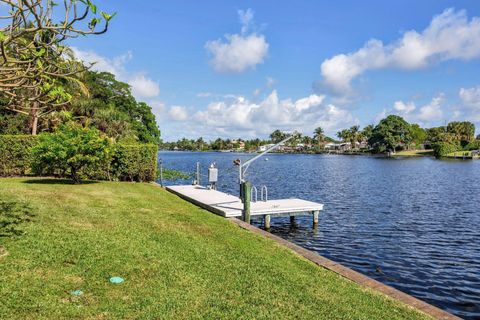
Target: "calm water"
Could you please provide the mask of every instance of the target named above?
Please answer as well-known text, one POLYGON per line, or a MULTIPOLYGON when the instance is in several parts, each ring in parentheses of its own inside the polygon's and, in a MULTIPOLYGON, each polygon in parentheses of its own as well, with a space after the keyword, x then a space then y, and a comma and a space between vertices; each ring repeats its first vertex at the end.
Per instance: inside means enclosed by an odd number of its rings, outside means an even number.
MULTIPOLYGON (((386 159, 358 156, 312 155, 294 155, 270 154, 267 161, 259 160, 250 167, 247 177, 256 186, 267 185, 270 199, 296 197, 326 204, 317 229, 313 231, 311 218, 297 218, 295 225, 291 225, 288 218, 273 218, 271 232, 360 272, 464 318, 480 320, 480 161, 443 161, 427 158, 405 159, 386 159)), ((195 163, 199 160, 205 173, 208 165, 214 161, 219 165, 219 190, 234 194, 238 193, 237 177, 239 172, 231 164, 235 158, 248 159, 253 155, 225 153, 162 152, 159 156, 167 167, 191 172, 195 171, 195 163)), ((255 221, 256 226, 262 226, 262 221, 255 221)))

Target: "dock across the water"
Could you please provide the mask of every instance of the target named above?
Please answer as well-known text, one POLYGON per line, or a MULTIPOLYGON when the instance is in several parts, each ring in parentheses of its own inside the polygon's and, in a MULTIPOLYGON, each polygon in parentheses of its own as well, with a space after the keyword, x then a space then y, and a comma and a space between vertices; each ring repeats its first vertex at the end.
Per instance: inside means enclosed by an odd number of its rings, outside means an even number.
MULTIPOLYGON (((183 185, 179 186, 168 186, 167 190, 190 202, 195 204, 209 211, 227 218, 232 217, 242 217, 243 204, 240 198, 235 196, 201 186, 195 185, 183 185)), ((323 204, 313 202, 300 199, 280 199, 278 200, 272 200, 251 202, 250 214, 252 217, 259 216, 263 217, 265 221, 265 228, 270 228, 270 217, 284 216, 290 217, 312 215, 314 225, 318 223, 319 212, 323 209, 323 204)))

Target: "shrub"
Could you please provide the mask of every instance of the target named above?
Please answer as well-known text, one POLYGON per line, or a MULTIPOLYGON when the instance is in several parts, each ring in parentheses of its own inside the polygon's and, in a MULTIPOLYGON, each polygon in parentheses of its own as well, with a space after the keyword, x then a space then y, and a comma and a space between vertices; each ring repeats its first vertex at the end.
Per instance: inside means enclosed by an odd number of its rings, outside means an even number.
POLYGON ((62 125, 54 134, 41 134, 39 137, 39 144, 32 149, 32 168, 36 174, 58 174, 61 176, 68 175, 77 184, 82 177, 82 171, 106 162, 108 158, 110 143, 108 139, 102 135, 97 129, 85 128, 72 124, 62 125))
POLYGON ((25 135, 0 135, 0 176, 7 176, 24 175, 29 173, 32 159, 31 156, 32 149, 38 142, 37 136, 25 135))
POLYGON ((460 146, 458 143, 446 142, 437 142, 432 145, 434 152, 435 157, 439 158, 442 157, 446 156, 451 153, 458 151, 462 148, 460 146))
POLYGON ((469 144, 465 146, 464 150, 470 151, 473 150, 480 150, 480 140, 475 140, 469 143, 469 144))
POLYGON ((157 163, 157 157, 158 147, 154 144, 115 144, 113 154, 111 165, 111 169, 113 178, 125 181, 125 180, 132 181, 153 181, 156 179, 157 163))

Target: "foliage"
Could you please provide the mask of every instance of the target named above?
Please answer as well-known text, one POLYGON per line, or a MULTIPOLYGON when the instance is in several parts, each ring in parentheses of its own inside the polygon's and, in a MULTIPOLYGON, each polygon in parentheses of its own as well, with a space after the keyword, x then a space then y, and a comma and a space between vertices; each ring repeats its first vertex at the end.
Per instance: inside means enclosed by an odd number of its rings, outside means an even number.
POLYGON ((453 136, 454 140, 459 141, 464 146, 474 139, 475 133, 475 126, 473 123, 466 121, 461 122, 457 121, 453 121, 455 122, 450 122, 447 126, 446 131, 453 136))
POLYGON ((59 130, 52 134, 40 134, 38 145, 33 148, 32 159, 32 167, 35 173, 40 174, 54 174, 67 175, 76 183, 80 182, 82 170, 94 167, 105 162, 109 155, 110 142, 106 137, 102 136, 98 130, 89 128, 84 128, 74 124, 68 124, 60 126, 59 130))
POLYGON ((370 124, 365 127, 364 128, 361 132, 362 135, 364 139, 368 140, 372 136, 374 128, 374 125, 370 124))
POLYGON ((115 179, 126 181, 155 181, 157 174, 157 155, 158 149, 157 145, 151 144, 123 144, 119 143, 114 146, 113 156, 111 164, 112 176, 115 179))
POLYGON ((313 135, 314 142, 315 140, 319 148, 323 142, 324 142, 326 137, 325 138, 325 133, 323 129, 324 128, 318 127, 314 129, 314 137, 313 135))
POLYGON ((89 97, 84 96, 73 100, 71 110, 73 118, 84 124, 91 124, 101 131, 105 133, 116 141, 135 141, 158 144, 160 141, 160 132, 156 123, 155 117, 150 106, 145 103, 136 101, 131 92, 131 87, 127 84, 116 80, 114 75, 106 72, 98 72, 88 71, 85 75, 85 85, 89 91, 89 97))
POLYGON ((476 150, 480 150, 480 139, 475 139, 477 140, 474 140, 464 147, 464 150, 470 150, 468 151, 476 150))
POLYGON ((461 150, 461 146, 457 143, 449 142, 437 142, 433 144, 432 145, 434 152, 435 157, 440 158, 446 156, 451 153, 461 150))
POLYGON ((38 183, 29 183, 24 179, 0 179, 0 194, 14 201, 21 194, 29 194, 29 201, 35 208, 35 223, 29 224, 29 236, 8 244, 9 256, 0 260, 0 313, 3 319, 65 319, 88 318, 131 319, 338 319, 429 319, 426 315, 371 290, 366 290, 328 270, 316 266, 269 239, 249 233, 228 221, 188 203, 164 190, 149 184, 139 183, 135 184, 104 182, 85 185, 55 184, 55 180, 38 179, 38 183), (121 286, 108 283, 108 276, 119 275, 126 280, 121 286), (77 288, 85 292, 78 298, 69 293, 77 288))
POLYGON ((287 137, 287 135, 286 133, 281 131, 277 129, 278 130, 276 130, 270 134, 270 138, 272 142, 273 143, 277 143, 283 140, 287 137))
POLYGON ((25 115, 17 113, 4 109, 3 110, 0 104, 0 135, 8 135, 25 134, 29 134, 28 125, 28 117, 25 115))
POLYGON ((71 100, 72 96, 66 89, 67 82, 81 90, 84 89, 80 75, 86 68, 74 58, 72 52, 64 43, 69 38, 94 34, 101 34, 107 31, 109 23, 113 16, 104 12, 97 11, 97 7, 89 0, 78 1, 74 0, 63 0, 62 6, 52 1, 25 0, 21 1, 9 0, 2 0, 1 3, 9 7, 8 13, 0 17, 1 24, 0 29, 0 95, 2 99, 9 99, 4 108, 29 116, 32 135, 37 133, 38 119, 67 104, 71 100))
MULTIPOLYGON (((165 180, 175 181, 178 180, 186 180, 190 179, 194 177, 194 174, 176 170, 173 169, 163 168, 162 171, 163 176, 161 177, 165 180)), ((160 175, 160 170, 158 170, 157 174, 157 180, 161 178, 160 175)))
POLYGON ((368 141, 374 152, 384 152, 389 150, 394 152, 400 144, 408 145, 412 140, 411 128, 409 124, 402 117, 394 115, 390 115, 381 121, 374 129, 371 137, 368 141))
POLYGON ((35 136, 27 135, 0 135, 0 176, 7 176, 24 175, 29 172, 32 158, 31 157, 32 148, 37 144, 37 140, 35 136))
POLYGON ((412 142, 417 146, 418 146, 424 143, 427 137, 427 133, 425 129, 421 128, 418 124, 411 124, 410 129, 411 127, 411 132, 412 142))
POLYGON ((356 143, 362 141, 364 137, 358 125, 356 125, 349 128, 350 129, 345 129, 337 133, 337 136, 341 139, 346 142, 349 142, 352 148, 356 148, 356 143))
POLYGON ((0 239, 3 237, 9 237, 21 235, 23 232, 21 229, 21 225, 28 222, 32 221, 33 215, 31 207, 26 203, 9 200, 0 200, 0 239))

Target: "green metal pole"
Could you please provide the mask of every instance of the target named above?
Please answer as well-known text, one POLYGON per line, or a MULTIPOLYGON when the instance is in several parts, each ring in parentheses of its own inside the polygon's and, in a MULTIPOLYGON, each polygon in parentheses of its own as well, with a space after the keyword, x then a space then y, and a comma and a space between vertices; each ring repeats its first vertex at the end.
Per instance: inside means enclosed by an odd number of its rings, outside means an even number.
POLYGON ((243 211, 243 220, 248 223, 250 223, 250 213, 251 197, 251 193, 252 187, 251 183, 247 181, 248 182, 242 182, 242 191, 243 211))

